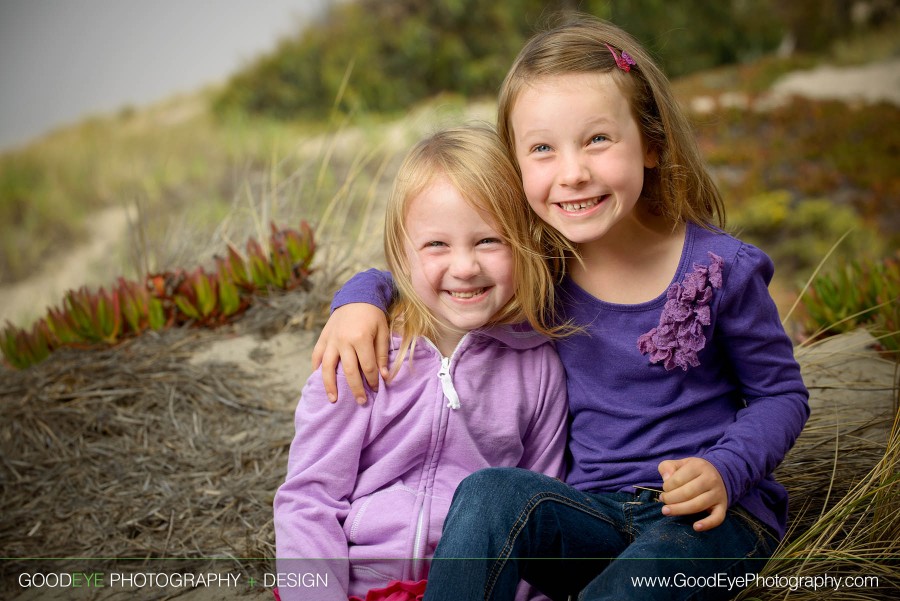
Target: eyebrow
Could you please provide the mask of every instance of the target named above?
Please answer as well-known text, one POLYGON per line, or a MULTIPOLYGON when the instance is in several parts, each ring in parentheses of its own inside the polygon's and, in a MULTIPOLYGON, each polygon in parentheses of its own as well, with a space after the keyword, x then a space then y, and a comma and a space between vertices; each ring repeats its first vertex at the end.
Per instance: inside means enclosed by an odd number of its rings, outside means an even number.
MULTIPOLYGON (((589 128, 601 127, 618 126, 618 122, 616 120, 603 116, 588 120, 584 123, 584 127, 589 128)), ((516 138, 526 139, 527 137, 552 135, 555 130, 549 127, 547 128, 542 128, 530 129, 523 131, 520 135, 516 133, 516 138)))
POLYGON ((543 128, 539 129, 531 129, 523 131, 521 134, 516 134, 517 139, 519 137, 523 138, 531 136, 543 136, 548 134, 552 132, 553 130, 549 128, 543 128))

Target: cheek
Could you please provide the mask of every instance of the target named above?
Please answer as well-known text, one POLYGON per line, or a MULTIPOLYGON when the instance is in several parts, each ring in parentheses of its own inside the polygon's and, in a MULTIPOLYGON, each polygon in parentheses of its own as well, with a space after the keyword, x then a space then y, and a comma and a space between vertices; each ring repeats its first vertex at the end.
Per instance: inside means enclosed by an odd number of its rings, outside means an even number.
POLYGON ((545 170, 526 163, 526 165, 521 167, 523 188, 529 205, 536 211, 540 212, 544 206, 544 202, 548 194, 548 175, 545 170))
POLYGON ((492 257, 490 263, 490 268, 492 276, 496 284, 501 285, 509 289, 510 296, 514 292, 515 286, 515 281, 514 258, 511 250, 506 250, 505 252, 499 253, 492 257))
POLYGON ((432 258, 417 256, 410 257, 410 280, 417 293, 423 296, 433 293, 439 282, 440 278, 440 268, 439 261, 432 258))

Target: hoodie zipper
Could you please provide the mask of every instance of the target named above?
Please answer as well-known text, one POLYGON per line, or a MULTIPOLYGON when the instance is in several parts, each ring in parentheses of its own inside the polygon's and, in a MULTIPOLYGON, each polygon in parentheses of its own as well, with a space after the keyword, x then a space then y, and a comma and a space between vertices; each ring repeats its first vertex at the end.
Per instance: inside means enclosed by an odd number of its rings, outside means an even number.
POLYGON ((450 374, 450 365, 451 359, 446 357, 442 357, 441 362, 441 367, 438 374, 441 384, 443 393, 449 402, 447 405, 450 409, 457 410, 460 408, 460 403, 459 398, 452 381, 450 374))
POLYGON ((416 581, 421 580, 421 563, 423 558, 420 552, 424 527, 424 501, 423 504, 420 508, 417 520, 416 533, 414 541, 412 564, 412 579, 416 581))
MULTIPOLYGON (((448 401, 446 406, 452 410, 456 410, 460 408, 459 398, 452 381, 450 370, 452 360, 468 335, 467 333, 457 345, 450 357, 444 357, 440 351, 432 341, 424 338, 434 349, 441 358, 441 364, 438 375, 443 395, 448 401)), ((412 572, 414 580, 421 579, 422 563, 423 558, 421 552, 422 540, 424 535, 425 505, 423 501, 417 518, 412 557, 412 572)), ((432 457, 438 443, 436 443, 429 458, 432 457)), ((426 480, 426 491, 430 488, 426 480)))
POLYGON ((469 336, 468 332, 461 339, 449 357, 444 357, 441 352, 434 343, 426 338, 423 338, 438 354, 441 358, 441 365, 437 375, 441 384, 443 395, 448 401, 447 407, 456 410, 460 408, 460 401, 452 380, 450 373, 450 368, 453 360, 463 343, 469 336))

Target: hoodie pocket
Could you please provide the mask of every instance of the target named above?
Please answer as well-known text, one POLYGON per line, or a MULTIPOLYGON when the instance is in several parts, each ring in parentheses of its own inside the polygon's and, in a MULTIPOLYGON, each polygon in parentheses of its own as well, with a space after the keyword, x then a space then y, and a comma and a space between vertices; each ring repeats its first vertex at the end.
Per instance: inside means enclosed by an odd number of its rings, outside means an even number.
POLYGON ((404 546, 409 535, 408 528, 417 521, 414 514, 416 491, 399 484, 352 501, 350 511, 344 523, 344 531, 351 545, 380 547, 384 551, 394 550, 401 553, 405 551, 404 546))

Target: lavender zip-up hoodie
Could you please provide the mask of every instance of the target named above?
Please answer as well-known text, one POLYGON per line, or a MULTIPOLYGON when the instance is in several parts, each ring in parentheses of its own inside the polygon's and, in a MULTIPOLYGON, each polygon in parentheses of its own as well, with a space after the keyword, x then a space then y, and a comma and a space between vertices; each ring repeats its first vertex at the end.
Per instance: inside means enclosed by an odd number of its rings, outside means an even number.
MULTIPOLYGON (((286 479, 274 500, 277 561, 282 599, 347 599, 347 594, 363 596, 371 588, 383 587, 391 580, 418 580, 427 577, 428 561, 434 553, 455 488, 464 477, 481 468, 493 466, 519 466, 562 478, 567 425, 566 386, 564 372, 553 345, 545 337, 518 327, 505 326, 468 332, 450 357, 445 359, 428 339, 418 339, 411 364, 407 358, 391 383, 379 382, 379 392, 369 392, 366 406, 354 403, 342 371, 338 373, 339 398, 346 399, 333 405, 327 401, 320 370, 309 377, 296 412, 296 434, 291 447, 286 479)), ((399 339, 394 339, 391 362, 399 339)))

